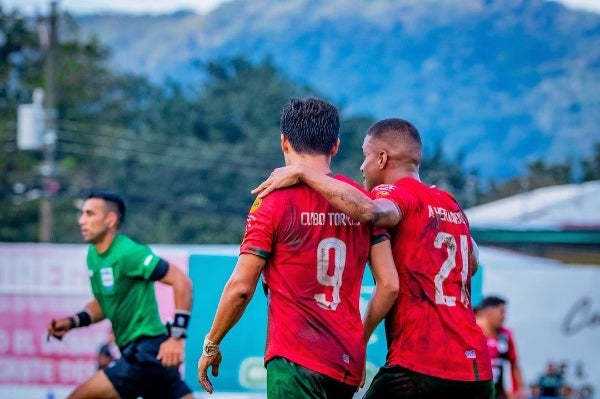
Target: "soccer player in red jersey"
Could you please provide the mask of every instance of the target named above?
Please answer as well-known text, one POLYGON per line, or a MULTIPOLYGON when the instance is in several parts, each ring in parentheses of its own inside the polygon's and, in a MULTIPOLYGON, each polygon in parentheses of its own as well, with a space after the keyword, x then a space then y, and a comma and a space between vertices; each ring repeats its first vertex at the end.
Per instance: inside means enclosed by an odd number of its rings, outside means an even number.
POLYGON ((364 161, 361 166, 366 188, 372 191, 373 198, 350 186, 346 187, 304 165, 295 165, 275 170, 270 177, 253 191, 263 198, 276 189, 301 181, 318 191, 333 205, 354 219, 390 229, 394 259, 400 281, 400 290, 396 304, 385 320, 388 349, 387 361, 374 378, 364 398, 491 398, 493 394, 492 371, 485 337, 476 323, 470 300, 470 280, 477 267, 476 247, 471 237, 467 218, 453 197, 445 191, 423 184, 419 177, 419 166, 422 156, 422 145, 419 133, 410 122, 400 119, 386 119, 375 124, 369 129, 363 143, 364 161))
MULTIPOLYGON (((198 365, 199 382, 209 394, 214 391, 206 373, 210 366, 215 377, 222 359, 218 345, 241 316, 253 294, 261 273, 268 292, 268 319, 265 361, 267 372, 267 397, 272 398, 352 398, 363 380, 366 344, 369 335, 393 305, 398 291, 398 278, 393 261, 389 236, 385 230, 374 231, 370 224, 357 221, 335 209, 326 199, 306 185, 300 184, 277 192, 265 199, 256 199, 247 218, 246 229, 236 267, 224 289, 211 329, 206 336, 202 355, 198 365), (359 309, 360 291, 364 270, 370 255, 369 261, 376 283, 376 288, 364 317, 364 328, 359 309)), ((330 174, 330 162, 339 145, 339 117, 336 108, 327 102, 316 99, 294 99, 281 110, 281 145, 286 165, 307 164, 323 175, 330 174)), ((366 193, 359 185, 340 175, 335 175, 332 179, 366 193)))
POLYGON ((479 306, 475 309, 476 313, 476 319, 478 324, 487 338, 487 343, 492 364, 493 376, 495 387, 495 399, 524 399, 528 397, 524 384, 522 373, 519 365, 514 337, 510 329, 503 326, 505 318, 506 308, 506 301, 502 298, 495 296, 489 296, 484 298, 479 306), (504 363, 509 362, 511 373, 512 389, 508 392, 504 387, 504 363))

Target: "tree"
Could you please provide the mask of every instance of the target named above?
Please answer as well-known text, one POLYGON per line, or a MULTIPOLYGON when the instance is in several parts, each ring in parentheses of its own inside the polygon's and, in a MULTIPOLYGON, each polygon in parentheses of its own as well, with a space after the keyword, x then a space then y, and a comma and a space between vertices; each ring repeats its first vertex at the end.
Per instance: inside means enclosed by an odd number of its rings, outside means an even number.
POLYGON ((30 22, 17 11, 6 12, 0 3, 0 142, 2 155, 0 157, 0 237, 4 240, 21 240, 36 236, 37 228, 35 220, 37 213, 37 204, 28 199, 39 197, 39 192, 28 190, 36 185, 38 179, 33 172, 41 156, 33 152, 20 153, 16 152, 16 112, 18 104, 22 102, 31 102, 32 87, 39 85, 43 55, 37 37, 30 22))
MULTIPOLYGON (((76 26, 65 22, 62 26, 58 60, 58 142, 56 156, 60 189, 53 198, 55 218, 54 234, 56 242, 80 242, 75 221, 77 202, 91 189, 110 189, 123 194, 128 202, 129 218, 123 229, 140 241, 170 243, 238 243, 242 236, 246 214, 253 199, 249 193, 273 168, 283 164, 279 143, 279 115, 281 107, 292 97, 315 95, 314 91, 288 80, 267 60, 255 65, 240 57, 210 63, 205 66, 207 78, 202 85, 185 88, 170 79, 157 86, 143 77, 115 72, 108 67, 109 51, 96 40, 79 38, 76 26)), ((36 241, 39 183, 35 168, 39 162, 40 154, 15 151, 12 147, 0 165, 7 174, 2 177, 2 223, 0 241, 36 241), (12 186, 19 188, 15 194, 12 186)), ((17 104, 41 83, 21 78, 15 86, 20 94, 3 109, 1 124, 13 123, 17 104)), ((341 126, 355 147, 365 125, 359 118, 341 126)), ((36 46, 37 56, 23 62, 20 71, 32 70, 31 76, 41 76, 42 50, 36 46)), ((24 32, 10 44, 33 36, 34 28, 16 13, 13 17, 22 24, 12 23, 24 32)), ((355 163, 349 155, 344 157, 343 168, 356 170, 360 154, 357 150, 355 163)), ((13 44, 14 51, 24 51, 24 45, 13 44)), ((14 138, 2 138, 14 144, 14 138)))
POLYGON ((592 154, 588 158, 584 158, 581 163, 583 174, 583 180, 586 181, 596 180, 600 179, 600 142, 596 142, 593 147, 594 149, 592 154))

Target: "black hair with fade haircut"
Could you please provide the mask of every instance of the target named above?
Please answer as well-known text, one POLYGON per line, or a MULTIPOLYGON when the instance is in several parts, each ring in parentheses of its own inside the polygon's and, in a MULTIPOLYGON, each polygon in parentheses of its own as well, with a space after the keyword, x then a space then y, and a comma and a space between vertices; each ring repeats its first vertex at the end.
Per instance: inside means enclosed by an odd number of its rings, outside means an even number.
POLYGON ((325 101, 314 98, 303 99, 297 98, 292 98, 288 104, 282 109, 280 122, 281 132, 288 140, 295 151, 299 153, 318 154, 330 154, 336 144, 339 137, 339 131, 340 125, 338 112, 335 106, 325 101))
POLYGON ((398 118, 389 118, 377 122, 370 127, 367 132, 367 136, 374 138, 376 140, 380 140, 389 147, 394 148, 400 142, 404 144, 403 148, 408 149, 408 154, 403 154, 404 158, 408 156, 411 162, 418 167, 422 161, 423 151, 423 147, 421 137, 419 132, 413 124, 406 120, 398 118))
POLYGON ((420 134, 417 129, 413 124, 406 120, 398 118, 388 118, 375 123, 368 129, 367 134, 376 138, 381 138, 386 139, 390 135, 399 135, 412 141, 420 147, 422 147, 422 142, 420 134))
POLYGON ((125 220, 125 214, 126 208, 124 199, 119 195, 113 192, 107 191, 91 191, 86 199, 101 199, 105 201, 108 205, 109 209, 117 214, 119 225, 120 227, 125 220))
POLYGON ((497 307, 501 305, 505 305, 506 304, 506 300, 500 297, 496 296, 488 296, 483 299, 478 307, 479 309, 483 309, 493 307, 497 307))
POLYGON ((390 132, 394 132, 401 133, 420 145, 423 145, 421 141, 421 136, 415 126, 407 120, 398 118, 387 118, 373 124, 367 132, 368 135, 379 138, 390 132))

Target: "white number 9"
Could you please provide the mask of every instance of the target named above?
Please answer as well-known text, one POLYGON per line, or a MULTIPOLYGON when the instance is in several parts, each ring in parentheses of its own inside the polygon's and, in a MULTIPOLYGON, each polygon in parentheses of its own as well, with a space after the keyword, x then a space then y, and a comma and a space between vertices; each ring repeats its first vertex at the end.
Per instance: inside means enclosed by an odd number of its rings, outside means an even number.
POLYGON ((327 301, 325 293, 315 294, 314 297, 318 305, 327 310, 335 310, 340 302, 340 291, 342 284, 342 275, 345 267, 346 253, 346 246, 344 242, 336 238, 331 237, 320 241, 317 248, 317 280, 321 285, 333 287, 332 294, 332 301, 327 301), (331 250, 333 250, 334 262, 334 274, 329 276, 328 272, 330 261, 330 256, 331 250))

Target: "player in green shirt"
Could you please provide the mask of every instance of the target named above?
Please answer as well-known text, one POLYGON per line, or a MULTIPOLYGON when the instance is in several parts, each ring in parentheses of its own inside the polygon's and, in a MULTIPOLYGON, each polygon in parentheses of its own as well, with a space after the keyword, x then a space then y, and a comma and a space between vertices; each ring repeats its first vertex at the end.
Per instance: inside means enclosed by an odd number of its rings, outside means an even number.
POLYGON ((98 372, 75 389, 68 399, 94 398, 103 399, 134 399, 140 397, 147 399, 193 399, 192 391, 182 380, 177 368, 183 361, 184 340, 189 319, 192 300, 192 282, 178 267, 168 263, 153 253, 148 246, 138 243, 118 232, 125 217, 125 204, 122 198, 115 194, 107 192, 94 192, 85 200, 79 222, 83 239, 91 244, 88 251, 87 262, 94 299, 86 305, 83 311, 75 315, 61 319, 53 320, 48 324, 48 334, 60 339, 71 329, 85 326, 107 319, 111 320, 114 336, 123 356, 111 366, 98 372), (168 332, 160 319, 154 288, 155 280, 173 287, 176 311, 173 324, 168 332))

